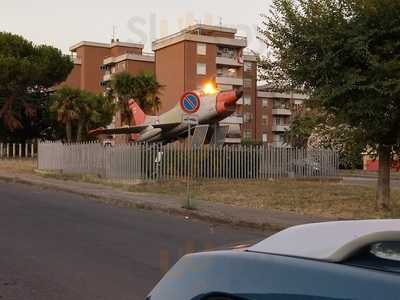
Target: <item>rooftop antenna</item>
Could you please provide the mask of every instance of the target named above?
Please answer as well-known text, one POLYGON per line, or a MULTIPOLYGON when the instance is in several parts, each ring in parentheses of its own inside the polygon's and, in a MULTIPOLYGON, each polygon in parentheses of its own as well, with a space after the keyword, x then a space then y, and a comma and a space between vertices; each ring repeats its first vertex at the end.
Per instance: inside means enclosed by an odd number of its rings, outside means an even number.
MULTIPOLYGON (((194 20, 196 25, 200 25, 201 28, 201 19, 196 19, 194 20)), ((197 29, 197 34, 200 35, 200 28, 197 29)))
POLYGON ((223 24, 222 21, 222 17, 219 17, 219 25, 221 28, 223 24))
POLYGON ((116 27, 117 26, 113 25, 112 30, 112 42, 115 42, 116 40, 116 27))

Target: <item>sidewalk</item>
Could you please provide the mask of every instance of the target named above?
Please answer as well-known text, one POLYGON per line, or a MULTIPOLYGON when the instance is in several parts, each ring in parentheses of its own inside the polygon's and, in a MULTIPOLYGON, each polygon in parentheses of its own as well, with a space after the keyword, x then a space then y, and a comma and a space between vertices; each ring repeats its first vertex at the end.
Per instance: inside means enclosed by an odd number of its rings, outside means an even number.
POLYGON ((171 197, 158 194, 150 194, 134 193, 120 190, 107 186, 103 186, 99 184, 86 183, 69 180, 61 180, 43 177, 37 174, 4 172, 0 170, 0 180, 19 183, 35 185, 45 188, 59 190, 73 193, 94 198, 102 202, 121 207, 130 207, 158 211, 186 216, 216 222, 227 223, 240 226, 254 227, 260 229, 269 229, 280 230, 291 226, 308 223, 321 222, 330 220, 294 214, 249 208, 240 208, 218 203, 195 200, 196 210, 191 210, 183 209, 181 200, 171 197))

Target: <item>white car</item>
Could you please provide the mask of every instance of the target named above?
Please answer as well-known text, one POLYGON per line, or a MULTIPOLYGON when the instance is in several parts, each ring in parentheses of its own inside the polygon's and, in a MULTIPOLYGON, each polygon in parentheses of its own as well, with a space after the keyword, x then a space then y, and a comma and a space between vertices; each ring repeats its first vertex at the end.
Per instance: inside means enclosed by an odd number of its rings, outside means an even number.
POLYGON ((148 296, 147 300, 340 300, 400 300, 400 220, 367 220, 365 221, 347 221, 312 224, 293 227, 276 234, 252 246, 224 251, 205 252, 185 256, 169 271, 148 296))

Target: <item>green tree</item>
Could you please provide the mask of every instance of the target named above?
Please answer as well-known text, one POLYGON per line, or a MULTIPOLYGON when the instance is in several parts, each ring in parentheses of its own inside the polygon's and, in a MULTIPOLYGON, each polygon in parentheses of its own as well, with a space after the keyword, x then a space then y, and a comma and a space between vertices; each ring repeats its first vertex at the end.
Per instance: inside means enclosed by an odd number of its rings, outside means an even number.
POLYGON ((64 126, 66 139, 68 143, 75 142, 80 142, 84 139, 88 139, 88 131, 100 127, 105 126, 110 124, 115 111, 113 102, 111 98, 100 95, 95 95, 89 92, 64 86, 57 91, 52 97, 52 104, 50 110, 54 115, 56 120, 64 126), (76 131, 75 138, 73 136, 76 131))
POLYGON ((157 112, 160 108, 161 103, 158 95, 160 91, 161 87, 152 73, 142 73, 135 77, 138 84, 137 83, 137 88, 136 93, 134 98, 138 101, 139 106, 143 108, 146 111, 157 112))
POLYGON ((133 95, 133 91, 136 89, 137 83, 134 77, 130 74, 126 72, 122 72, 114 75, 111 82, 111 87, 110 96, 112 95, 116 98, 117 108, 118 106, 118 111, 121 115, 121 120, 123 124, 125 123, 130 124, 131 114, 129 110, 128 103, 129 99, 131 99, 133 95))
POLYGON ((307 148, 308 142, 309 139, 316 127, 322 122, 321 115, 318 111, 311 110, 301 114, 295 115, 291 123, 289 130, 284 133, 284 139, 287 144, 297 148, 307 148))
POLYGON ((0 114, 2 131, 6 134, 15 135, 17 130, 25 129, 25 133, 29 132, 29 127, 34 127, 41 122, 41 111, 45 111, 48 106, 48 96, 47 89, 65 80, 74 66, 68 55, 63 55, 59 49, 44 45, 36 46, 22 37, 13 34, 0 31, 0 114))
POLYGON ((357 129, 363 142, 376 148, 380 161, 377 194, 377 206, 382 209, 391 207, 390 196, 390 167, 392 151, 398 148, 400 139, 400 58, 400 0, 274 0, 271 14, 265 15, 260 30, 260 36, 270 48, 270 54, 261 65, 267 75, 272 72, 281 75, 276 77, 285 86, 302 88, 320 102, 323 108, 337 119, 338 123, 344 124, 357 129))
POLYGON ((133 98, 143 110, 147 112, 151 112, 158 111, 160 106, 160 101, 158 96, 157 96, 160 91, 161 87, 152 73, 142 73, 136 76, 130 74, 126 72, 124 72, 114 75, 111 84, 111 92, 118 100, 118 108, 121 114, 121 119, 126 123, 130 124, 131 116, 128 106, 128 101, 133 98))

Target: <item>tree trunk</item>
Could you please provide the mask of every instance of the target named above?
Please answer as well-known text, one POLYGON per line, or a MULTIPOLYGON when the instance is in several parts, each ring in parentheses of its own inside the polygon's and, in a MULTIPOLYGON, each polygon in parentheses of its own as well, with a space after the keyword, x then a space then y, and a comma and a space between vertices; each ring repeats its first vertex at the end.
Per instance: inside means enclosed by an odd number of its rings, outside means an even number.
POLYGON ((391 147, 387 145, 379 145, 378 151, 379 161, 379 169, 378 178, 377 193, 376 197, 377 201, 377 207, 380 209, 391 209, 390 188, 390 182, 391 160, 391 147))
POLYGON ((81 119, 79 119, 77 131, 77 140, 76 138, 77 143, 80 143, 82 140, 82 136, 84 125, 84 121, 81 117, 81 119))
POLYGON ((70 143, 72 142, 72 126, 71 121, 67 121, 66 124, 66 130, 67 142, 70 143))
POLYGON ((12 105, 14 100, 14 98, 10 96, 11 97, 7 97, 4 104, 3 105, 0 110, 0 117, 1 119, 6 112, 7 111, 12 109, 12 105))

